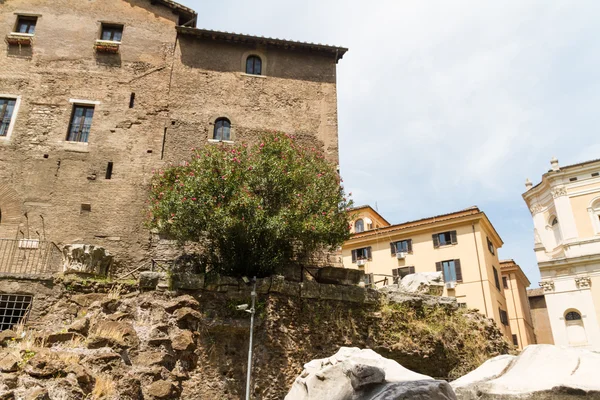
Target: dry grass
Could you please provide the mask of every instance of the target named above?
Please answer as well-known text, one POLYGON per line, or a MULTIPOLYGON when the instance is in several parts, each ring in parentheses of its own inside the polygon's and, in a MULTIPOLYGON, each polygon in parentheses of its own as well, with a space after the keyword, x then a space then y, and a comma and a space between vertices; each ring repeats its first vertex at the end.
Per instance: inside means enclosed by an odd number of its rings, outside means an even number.
POLYGON ((108 299, 120 300, 121 296, 121 292, 123 291, 123 284, 115 284, 108 292, 108 299))
POLYGON ((104 399, 111 399, 116 398, 116 386, 112 378, 108 375, 104 375, 95 376, 95 384, 93 389, 91 393, 91 399, 95 400, 104 399))

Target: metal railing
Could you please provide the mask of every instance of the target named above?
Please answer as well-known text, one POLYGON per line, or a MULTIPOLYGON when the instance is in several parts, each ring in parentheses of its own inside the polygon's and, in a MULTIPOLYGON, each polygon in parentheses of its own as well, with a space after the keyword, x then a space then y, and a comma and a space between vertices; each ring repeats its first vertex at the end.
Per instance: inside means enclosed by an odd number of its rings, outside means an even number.
POLYGON ((62 255, 60 249, 53 242, 43 241, 36 239, 0 239, 0 274, 30 275, 51 274, 59 271, 62 264, 62 255))

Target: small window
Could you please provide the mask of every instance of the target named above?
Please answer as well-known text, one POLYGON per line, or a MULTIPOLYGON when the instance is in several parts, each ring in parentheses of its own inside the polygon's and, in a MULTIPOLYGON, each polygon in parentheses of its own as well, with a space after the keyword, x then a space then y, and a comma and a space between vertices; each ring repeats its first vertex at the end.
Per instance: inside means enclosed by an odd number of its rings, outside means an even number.
POLYGON ((16 99, 4 98, 0 98, 0 137, 6 137, 8 134, 8 129, 9 129, 16 102, 16 99))
POLYGON ((494 276, 495 284, 498 290, 501 291, 501 289, 500 285, 498 272, 496 268, 495 267, 491 267, 493 268, 493 272, 494 276))
POLYGON ((391 253, 392 255, 396 255, 396 253, 412 253, 412 240, 410 239, 406 239, 408 240, 404 240, 390 243, 391 253))
POLYGON ((502 280, 504 289, 508 289, 508 282, 507 277, 502 277, 502 280))
POLYGON ((462 275, 461 264, 459 258, 454 260, 448 260, 440 262, 436 262, 436 271, 440 271, 443 272, 443 277, 445 282, 462 282, 462 275))
POLYGON ((214 128, 213 139, 220 141, 230 141, 230 133, 231 125, 230 121, 226 118, 220 118, 215 121, 214 128))
POLYGON ((0 294, 0 332, 11 328, 20 323, 25 323, 28 317, 32 304, 33 296, 29 295, 9 294, 0 294))
POLYGON ((261 75, 262 73, 262 62, 261 58, 255 55, 254 55, 247 57, 246 64, 246 72, 247 74, 256 75, 261 75))
POLYGON ((432 235, 433 245, 434 243, 434 248, 437 248, 441 246, 449 245, 453 244, 457 244, 457 232, 455 231, 446 231, 448 232, 444 232, 432 235))
POLYGON ((15 32, 29 34, 33 35, 35 33, 35 29, 37 20, 37 17, 23 16, 18 16, 16 28, 15 32))
POLYGON ((404 267, 396 268, 392 270, 392 274, 394 278, 394 281, 398 279, 402 280, 401 279, 410 274, 414 274, 415 272, 415 267, 413 266, 406 266, 408 267, 404 267))
POLYGON ((512 334, 512 337, 513 345, 518 346, 518 338, 516 334, 512 334))
POLYGON ((352 262, 355 263, 359 260, 370 260, 372 259, 371 252, 371 247, 364 247, 366 248, 361 248, 352 250, 352 262))
POLYGON ((102 28, 100 40, 104 40, 109 41, 121 42, 123 30, 123 25, 106 24, 102 24, 102 28))
POLYGON ((494 245, 493 244, 489 238, 490 237, 485 238, 487 239, 488 250, 494 255, 495 253, 494 245))
POLYGON ((112 178, 113 166, 113 162, 108 162, 106 170, 105 179, 109 180, 112 178))
POLYGON ((569 181, 574 182, 572 181, 576 181, 579 179, 576 177, 571 177, 573 178, 569 178, 569 181))
POLYGON ((565 316, 565 320, 569 321, 573 321, 580 320, 582 319, 580 314, 578 312, 572 311, 570 312, 568 312, 565 316))
POLYGON ((508 326, 509 322, 508 321, 508 317, 507 312, 499 308, 500 319, 502 324, 506 326, 508 326))
POLYGON ((354 228, 355 233, 359 233, 364 232, 364 223, 363 219, 359 219, 355 221, 355 230, 354 228))
POLYGON ((94 107, 92 106, 75 105, 72 113, 67 140, 67 141, 82 142, 88 142, 88 138, 94 112, 94 107))

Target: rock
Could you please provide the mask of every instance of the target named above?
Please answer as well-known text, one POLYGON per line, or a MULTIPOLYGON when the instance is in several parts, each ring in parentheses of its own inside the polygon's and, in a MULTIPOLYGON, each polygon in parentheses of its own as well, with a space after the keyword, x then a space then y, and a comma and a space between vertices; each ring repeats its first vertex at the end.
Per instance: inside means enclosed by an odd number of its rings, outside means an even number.
POLYGON ((108 316, 107 315, 107 319, 113 321, 120 321, 131 318, 131 314, 130 314, 126 312, 117 312, 108 316))
POLYGON ((80 294, 72 296, 70 300, 75 303, 82 307, 86 308, 90 306, 97 301, 102 302, 107 296, 106 294, 98 293, 89 293, 87 294, 80 294))
POLYGON ((202 317, 200 313, 188 307, 176 309, 173 315, 175 316, 177 324, 180 328, 185 329, 192 329, 196 330, 202 317))
POLYGON ((159 400, 166 399, 164 400, 176 398, 177 394, 178 391, 175 385, 171 382, 163 380, 159 380, 154 382, 147 388, 146 393, 153 398, 159 400))
POLYGON ((10 390, 11 391, 5 391, 1 393, 0 394, 0 400, 11 400, 15 399, 14 391, 10 390))
POLYGON ((109 314, 116 312, 118 308, 121 304, 121 301, 117 299, 113 298, 106 298, 108 299, 104 299, 101 303, 101 306, 104 313, 109 314))
POLYGON ((436 272, 428 272, 408 274, 400 281, 399 288, 404 291, 410 293, 414 293, 436 295, 440 296, 443 292, 444 286, 444 281, 442 271, 436 272))
POLYGON ((68 333, 69 332, 73 332, 78 333, 84 336, 86 336, 88 333, 90 322, 88 318, 80 318, 76 320, 67 328, 68 333))
POLYGON ((0 372, 6 373, 11 372, 16 372, 18 369, 18 364, 21 359, 14 354, 9 352, 0 353, 0 372))
POLYGON ((168 348, 171 343, 171 339, 170 338, 163 335, 159 336, 150 337, 147 341, 148 346, 155 347, 159 347, 163 346, 168 348))
POLYGON ((50 347, 52 344, 69 342, 73 340, 79 338, 82 342, 84 339, 84 337, 78 333, 74 332, 65 332, 63 333, 54 333, 49 335, 45 337, 46 346, 50 347))
POLYGON ((106 320, 100 322, 91 330, 88 344, 88 348, 112 347, 119 348, 135 348, 139 346, 139 339, 136 332, 131 324, 123 321, 112 321, 106 320))
POLYGON ((18 383, 18 374, 14 373, 4 373, 0 375, 0 384, 4 384, 8 389, 14 389, 17 387, 18 383))
POLYGON ((174 273, 172 276, 172 281, 174 289, 195 290, 200 290, 204 288, 204 274, 184 273, 174 273))
POLYGON ((110 351, 112 352, 98 354, 89 356, 84 360, 86 363, 99 369, 100 372, 106 372, 114 369, 122 365, 122 358, 120 354, 110 351))
POLYGON ((27 374, 35 378, 47 378, 56 376, 60 373, 64 373, 65 363, 58 359, 55 354, 47 353, 38 353, 29 360, 24 369, 27 374))
POLYGON ((187 307, 198 311, 200 305, 198 301, 193 297, 189 295, 183 295, 175 298, 164 306, 166 312, 172 313, 178 309, 187 307))
POLYGON ((139 280, 139 287, 142 289, 155 289, 161 280, 166 280, 166 274, 162 272, 144 271, 140 273, 139 280))
POLYGON ((132 372, 130 372, 122 378, 116 382, 116 389, 121 399, 134 400, 144 400, 141 383, 139 377, 132 372))
POLYGON ((551 400, 573 399, 573 396, 589 399, 600 399, 600 380, 598 380, 598 370, 600 366, 600 354, 588 350, 550 345, 529 345, 516 357, 499 356, 486 362, 470 373, 451 383, 458 396, 463 400, 480 399, 522 399, 551 400))
POLYGON ((336 354, 329 358, 314 360, 306 364, 302 373, 295 381, 285 399, 290 400, 362 400, 427 399, 456 400, 454 394, 447 382, 434 380, 433 378, 408 370, 396 362, 385 358, 379 355, 372 350, 342 347, 336 354))
POLYGON ((69 374, 73 374, 76 381, 80 388, 82 388, 84 392, 88 393, 92 391, 95 381, 87 367, 83 366, 78 363, 74 363, 67 366, 66 370, 69 374))
POLYGON ((167 353, 155 351, 146 351, 148 352, 143 352, 136 356, 133 361, 133 365, 139 365, 144 367, 161 366, 166 367, 169 371, 173 369, 175 365, 175 358, 171 355, 167 353))
POLYGON ((364 279, 364 272, 357 269, 352 269, 333 267, 322 267, 317 270, 316 278, 317 282, 322 283, 341 285, 356 285, 364 279))
POLYGON ((29 390, 25 396, 25 400, 50 400, 50 397, 47 389, 40 387, 36 388, 34 388, 30 390, 29 390))
POLYGON ((2 346, 6 346, 6 343, 11 341, 17 338, 19 336, 12 330, 8 329, 1 332, 0 333, 0 345, 2 346))
POLYGON ((171 340, 173 350, 182 352, 185 351, 194 351, 196 347, 194 340, 193 333, 188 330, 182 330, 173 335, 173 337, 171 340))
POLYGON ((63 247, 64 272, 74 271, 106 276, 108 273, 113 260, 113 256, 108 251, 102 247, 97 247, 93 245, 81 244, 74 244, 63 247))

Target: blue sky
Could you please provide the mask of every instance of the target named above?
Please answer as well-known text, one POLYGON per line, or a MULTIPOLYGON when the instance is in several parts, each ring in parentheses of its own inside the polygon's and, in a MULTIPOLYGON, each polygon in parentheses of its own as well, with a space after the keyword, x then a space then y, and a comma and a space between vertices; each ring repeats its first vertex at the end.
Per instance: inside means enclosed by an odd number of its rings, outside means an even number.
POLYGON ((554 156, 564 165, 600 157, 599 123, 600 87, 600 1, 574 1, 523 0, 490 1, 402 0, 368 2, 351 0, 259 1, 222 0, 218 2, 181 0, 199 13, 198 27, 344 46, 350 49, 338 65, 338 91, 340 162, 347 192, 352 192, 356 204, 376 204, 380 213, 394 223, 445 213, 476 205, 485 211, 505 242, 499 253, 501 258, 514 258, 522 267, 535 287, 539 279, 533 248, 533 228, 530 214, 521 196, 527 176, 536 184, 554 156))

